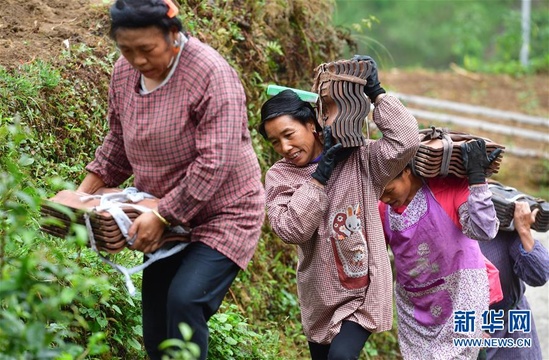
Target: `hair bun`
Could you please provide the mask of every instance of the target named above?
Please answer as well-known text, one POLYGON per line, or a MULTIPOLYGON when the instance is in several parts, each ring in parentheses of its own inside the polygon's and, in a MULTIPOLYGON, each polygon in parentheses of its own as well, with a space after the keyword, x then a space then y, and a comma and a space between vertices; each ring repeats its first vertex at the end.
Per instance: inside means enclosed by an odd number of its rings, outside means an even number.
POLYGON ((182 31, 182 25, 180 19, 176 16, 179 10, 172 1, 169 3, 165 0, 116 0, 110 9, 111 25, 110 35, 112 39, 116 40, 116 31, 120 28, 128 28, 133 29, 144 28, 154 26, 159 28, 166 34, 175 28, 179 31, 182 31))
POLYGON ((163 18, 167 17, 168 5, 162 0, 117 0, 110 10, 111 20, 114 23, 122 22, 127 23, 131 21, 136 23, 140 23, 147 19, 151 22, 159 21, 163 18))

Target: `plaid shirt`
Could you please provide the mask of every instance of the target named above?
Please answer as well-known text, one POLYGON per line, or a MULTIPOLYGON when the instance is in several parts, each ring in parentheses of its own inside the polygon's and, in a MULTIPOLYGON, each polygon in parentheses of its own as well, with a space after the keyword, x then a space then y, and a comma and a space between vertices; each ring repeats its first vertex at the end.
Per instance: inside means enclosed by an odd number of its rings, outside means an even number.
POLYGON ((252 257, 258 241, 264 217, 264 196, 259 165, 251 143, 247 120, 245 94, 237 74, 214 49, 194 38, 189 38, 182 52, 174 74, 165 85, 146 95, 139 94, 140 74, 121 56, 114 68, 109 91, 109 132, 86 169, 100 176, 107 186, 116 187, 133 175, 136 188, 160 198, 158 211, 170 222, 188 224, 193 228, 192 241, 200 241, 219 251, 244 269, 252 257))
POLYGON ((386 184, 400 172, 414 155, 419 145, 418 128, 416 120, 396 98, 388 95, 382 99, 373 112, 374 121, 383 134, 382 139, 368 142, 352 153, 346 161, 337 165, 325 188, 317 187, 310 182, 311 175, 316 169, 316 164, 298 167, 283 159, 274 164, 266 174, 267 215, 274 230, 286 243, 298 245, 298 290, 304 331, 309 341, 324 344, 329 344, 338 333, 343 320, 352 320, 371 332, 379 332, 391 329, 393 317, 392 292, 392 272, 377 205, 378 200, 386 184), (344 227, 347 219, 349 227, 344 227))

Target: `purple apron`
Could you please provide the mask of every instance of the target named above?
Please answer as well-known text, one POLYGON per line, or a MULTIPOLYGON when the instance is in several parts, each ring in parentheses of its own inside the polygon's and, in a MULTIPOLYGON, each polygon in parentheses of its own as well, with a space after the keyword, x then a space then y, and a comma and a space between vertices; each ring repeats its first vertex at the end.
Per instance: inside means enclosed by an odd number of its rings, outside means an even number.
POLYGON ((444 285, 446 277, 462 269, 484 269, 485 265, 477 242, 465 236, 449 217, 441 206, 436 200, 428 187, 424 185, 420 190, 424 193, 427 204, 425 214, 421 215, 418 221, 399 231, 391 231, 390 226, 390 216, 401 216, 405 223, 408 216, 409 207, 400 215, 396 214, 388 205, 384 225, 384 230, 394 255, 397 281, 409 294, 409 299, 414 307, 414 318, 423 326, 443 325, 454 312, 451 295, 444 285))

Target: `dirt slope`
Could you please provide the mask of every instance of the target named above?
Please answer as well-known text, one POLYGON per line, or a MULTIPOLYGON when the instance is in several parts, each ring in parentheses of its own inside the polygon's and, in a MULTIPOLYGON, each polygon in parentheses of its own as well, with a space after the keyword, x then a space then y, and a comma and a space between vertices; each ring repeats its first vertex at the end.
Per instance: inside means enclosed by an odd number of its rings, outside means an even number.
POLYGON ((39 58, 48 58, 61 52, 64 48, 63 41, 68 40, 72 43, 84 43, 90 46, 97 46, 106 40, 102 35, 106 31, 107 17, 102 14, 101 10, 104 6, 102 0, 28 0, 24 1, 10 0, 0 0, 0 52, 0 65, 10 67, 39 58))

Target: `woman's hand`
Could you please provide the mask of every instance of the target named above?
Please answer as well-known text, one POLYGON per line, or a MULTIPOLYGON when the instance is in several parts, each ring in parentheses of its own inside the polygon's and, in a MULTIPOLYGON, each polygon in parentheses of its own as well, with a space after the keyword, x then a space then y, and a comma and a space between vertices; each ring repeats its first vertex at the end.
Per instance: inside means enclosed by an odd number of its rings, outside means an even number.
POLYGON ((163 245, 162 236, 166 226, 153 212, 146 212, 137 217, 128 231, 128 235, 130 239, 133 239, 133 243, 128 247, 131 249, 140 251, 144 253, 150 253, 155 251, 163 245))
POLYGON ((332 133, 330 125, 326 125, 323 130, 324 136, 324 143, 322 157, 319 161, 316 170, 311 176, 321 184, 325 185, 330 177, 336 165, 338 160, 336 156, 339 151, 343 148, 341 142, 333 145, 332 133))
POLYGON ((463 165, 466 171, 469 183, 469 185, 473 185, 484 184, 486 181, 486 177, 485 172, 498 157, 502 150, 498 148, 488 155, 486 152, 486 143, 484 139, 477 139, 472 141, 461 143, 461 154, 463 165))
POLYGON ((381 87, 380 82, 378 76, 378 70, 377 65, 375 61, 372 57, 365 55, 354 55, 352 60, 368 62, 371 68, 371 74, 366 78, 367 83, 364 87, 364 91, 372 103, 377 104, 381 98, 378 99, 379 96, 386 93, 383 87, 381 87))
POLYGON ((528 203, 523 201, 516 201, 515 204, 514 216, 513 220, 515 229, 519 235, 522 244, 525 251, 529 252, 534 248, 535 242, 531 234, 531 225, 535 223, 535 219, 539 209, 535 209, 532 212, 528 203))

